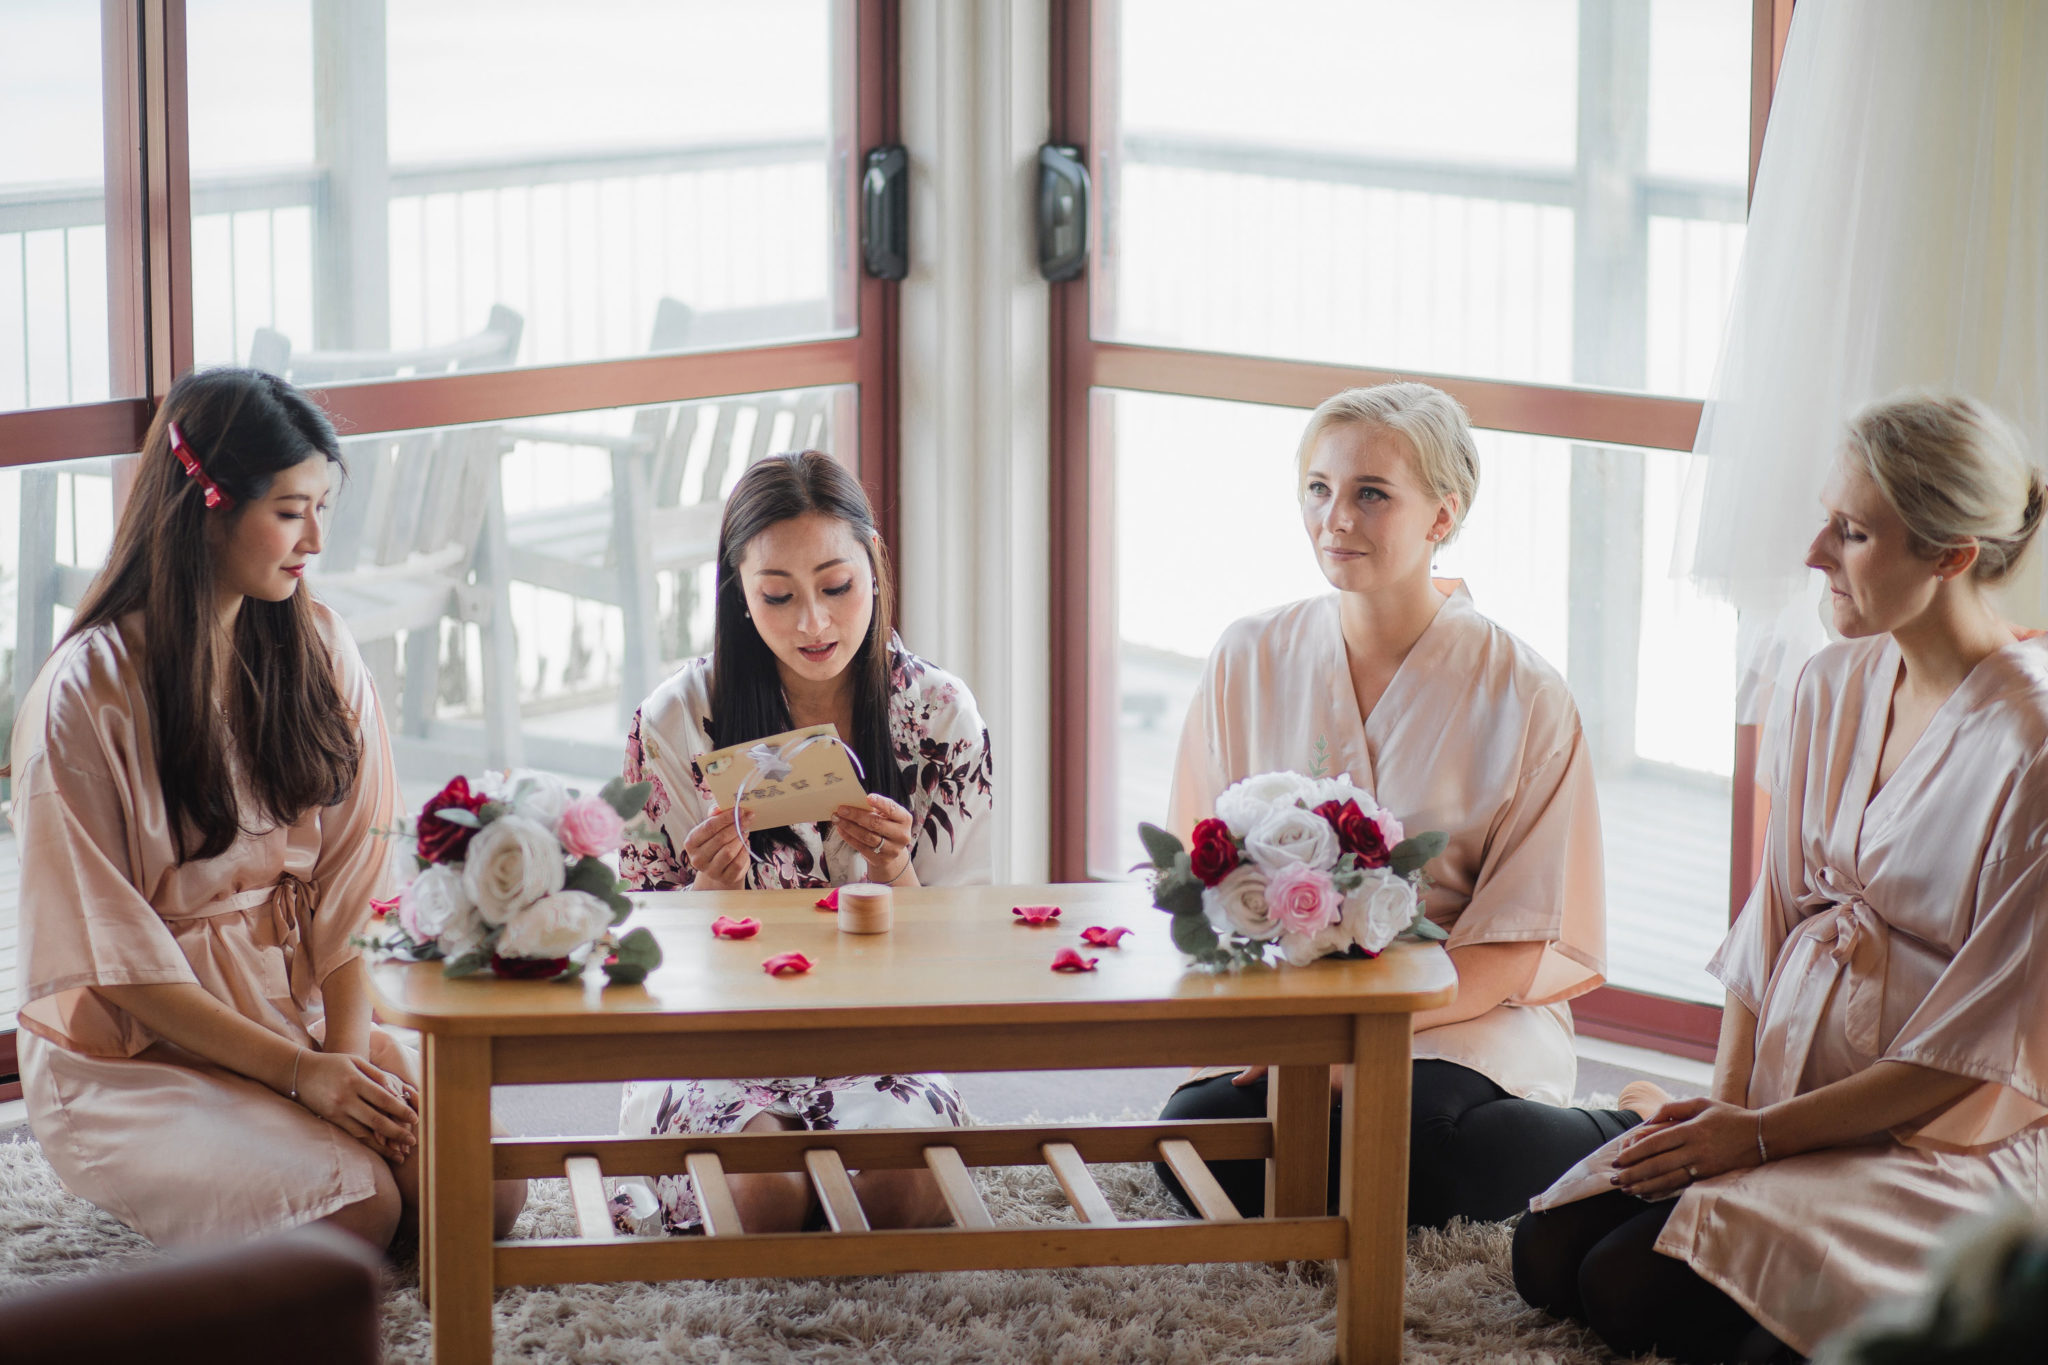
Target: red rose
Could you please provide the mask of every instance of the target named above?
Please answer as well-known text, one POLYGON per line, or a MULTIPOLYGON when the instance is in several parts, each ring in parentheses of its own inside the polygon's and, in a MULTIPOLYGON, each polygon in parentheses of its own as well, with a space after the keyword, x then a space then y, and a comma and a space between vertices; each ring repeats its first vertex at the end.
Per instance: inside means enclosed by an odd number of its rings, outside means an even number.
POLYGON ((442 819, 436 812, 450 808, 460 808, 475 814, 489 799, 482 793, 471 793, 465 777, 457 776, 440 792, 424 804, 418 821, 417 846, 419 856, 431 863, 445 864, 459 862, 464 858, 467 846, 476 833, 475 829, 442 819))
POLYGON ((1355 800, 1347 800, 1341 803, 1333 800, 1317 806, 1313 813, 1329 822, 1337 835, 1341 851, 1355 855, 1358 867, 1371 869, 1384 868, 1391 862, 1390 853, 1377 823, 1363 812, 1355 800))
POLYGON ((567 969, 569 965, 569 958, 547 959, 509 958, 493 954, 491 961, 492 972, 503 980, 540 980, 551 979, 567 969))
POLYGON ((1220 819, 1210 818, 1200 822, 1194 829, 1190 858, 1192 871, 1205 886, 1214 887, 1241 862, 1240 853, 1226 823, 1220 819))

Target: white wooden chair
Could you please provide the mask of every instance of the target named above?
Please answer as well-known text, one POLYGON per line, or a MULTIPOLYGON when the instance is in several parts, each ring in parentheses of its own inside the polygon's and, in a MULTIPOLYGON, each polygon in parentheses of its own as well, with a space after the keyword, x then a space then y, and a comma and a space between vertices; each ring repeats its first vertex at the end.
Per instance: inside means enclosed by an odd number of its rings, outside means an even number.
MULTIPOLYGON (((483 758, 494 767, 523 762, 516 644, 503 566, 506 552, 498 460, 504 437, 493 427, 460 427, 345 440, 351 479, 334 501, 324 550, 308 585, 347 622, 387 703, 396 695, 396 637, 406 633, 403 695, 397 726, 402 767, 459 762, 475 754, 454 729, 436 722, 439 701, 468 696, 462 626, 477 624, 482 645, 483 758), (459 623, 453 659, 463 673, 444 679, 441 623, 459 623)), ((257 331, 250 363, 301 384, 503 367, 514 363, 523 329, 521 314, 496 305, 483 331, 443 346, 384 352, 294 351, 288 339, 268 328, 257 331)))
MULTIPOLYGON (((639 409, 629 434, 609 435, 528 423, 506 425, 503 434, 527 442, 606 450, 611 458, 612 484, 609 498, 536 509, 507 518, 507 572, 512 579, 621 608, 624 626, 618 711, 622 735, 639 703, 665 675, 661 635, 656 574, 676 572, 681 614, 687 619, 691 571, 715 560, 726 483, 736 460, 742 469, 771 452, 779 427, 783 449, 823 448, 829 444, 829 400, 817 391, 795 391, 660 405, 639 409), (753 413, 751 432, 742 436, 741 416, 753 413)), ((696 315, 679 301, 664 298, 657 309, 650 350, 672 351, 731 333, 738 324, 727 314, 696 315)))

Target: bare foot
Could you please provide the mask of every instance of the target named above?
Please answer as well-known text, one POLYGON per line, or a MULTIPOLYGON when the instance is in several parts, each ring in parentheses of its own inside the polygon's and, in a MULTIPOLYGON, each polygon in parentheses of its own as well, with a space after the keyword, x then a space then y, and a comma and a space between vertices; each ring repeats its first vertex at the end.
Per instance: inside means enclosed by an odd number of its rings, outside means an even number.
POLYGON ((1647 1080, 1636 1080, 1625 1086, 1620 1093, 1617 1108, 1637 1114, 1646 1122, 1653 1121, 1663 1106, 1671 1102, 1673 1097, 1654 1082, 1647 1080))

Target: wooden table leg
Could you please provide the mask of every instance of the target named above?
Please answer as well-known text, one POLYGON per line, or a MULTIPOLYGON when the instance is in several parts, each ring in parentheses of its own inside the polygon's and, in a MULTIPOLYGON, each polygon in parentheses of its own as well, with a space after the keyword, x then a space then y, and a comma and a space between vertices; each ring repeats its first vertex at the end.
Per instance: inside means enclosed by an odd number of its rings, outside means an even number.
POLYGON ((1410 1103, 1412 1019, 1407 1013, 1356 1015, 1353 1028, 1354 1062, 1345 1070, 1340 1163, 1340 1212, 1348 1221, 1348 1255, 1338 1268, 1337 1359, 1345 1365, 1398 1365, 1402 1355, 1410 1103))
POLYGON ((1329 1067, 1318 1065, 1272 1067, 1268 1072, 1268 1115, 1274 1125, 1274 1155, 1266 1164, 1266 1217, 1323 1217, 1329 1212, 1329 1118, 1330 1100, 1329 1067))
POLYGON ((424 1036, 426 1155, 422 1197, 422 1280, 429 1293, 434 1365, 488 1365, 492 1357, 492 1301, 494 1284, 492 1155, 490 1144, 490 1041, 483 1037, 448 1037, 429 1032, 424 1036))

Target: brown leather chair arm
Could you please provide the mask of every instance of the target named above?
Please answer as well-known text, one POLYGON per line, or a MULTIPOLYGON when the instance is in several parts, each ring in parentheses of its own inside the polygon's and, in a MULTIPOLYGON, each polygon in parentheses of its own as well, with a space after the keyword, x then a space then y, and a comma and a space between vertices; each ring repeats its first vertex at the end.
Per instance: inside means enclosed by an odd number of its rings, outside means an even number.
POLYGON ((366 1243, 332 1228, 309 1226, 256 1242, 168 1257, 140 1268, 86 1276, 0 1298, 0 1362, 16 1365, 92 1365, 145 1361, 155 1365, 375 1365, 379 1358, 378 1304, 382 1286, 381 1259, 366 1243))

